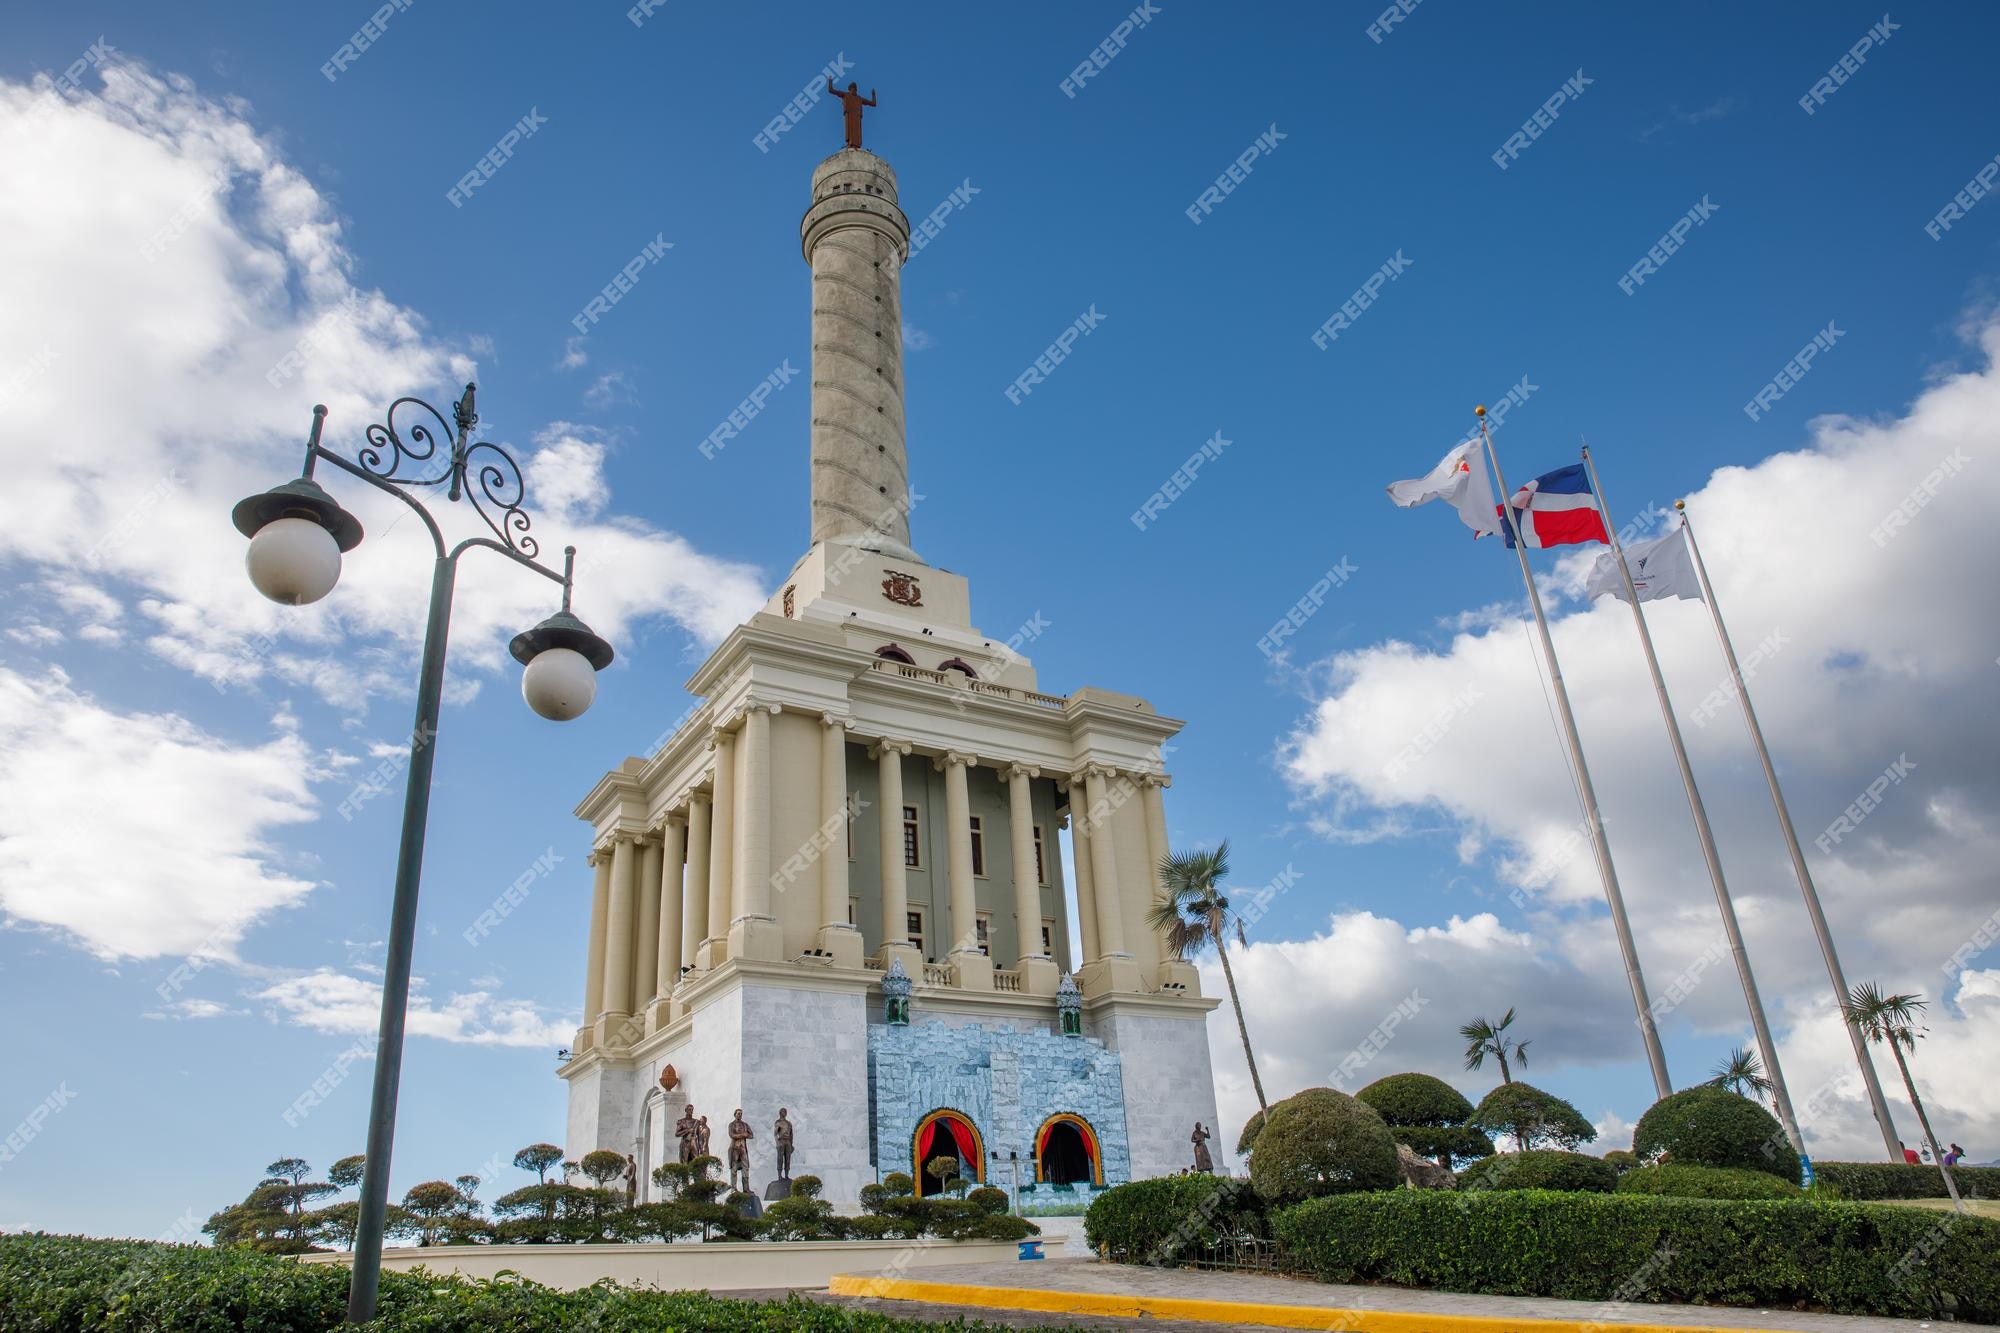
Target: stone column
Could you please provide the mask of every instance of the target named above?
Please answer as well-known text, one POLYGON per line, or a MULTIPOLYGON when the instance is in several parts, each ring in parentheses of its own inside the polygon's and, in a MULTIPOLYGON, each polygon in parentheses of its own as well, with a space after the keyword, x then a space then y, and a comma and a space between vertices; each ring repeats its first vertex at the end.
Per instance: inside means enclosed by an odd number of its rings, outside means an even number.
POLYGON ((953 970, 953 984, 965 989, 992 990, 992 959, 979 951, 976 936, 976 889, 974 881, 967 768, 975 761, 973 757, 951 750, 937 762, 945 774, 948 860, 948 887, 953 943, 947 959, 953 970))
POLYGON ((680 966, 685 967, 701 966, 701 948, 709 933, 709 910, 712 857, 711 834, 711 793, 697 790, 690 794, 688 821, 688 850, 685 882, 686 918, 681 950, 680 966))
POLYGON ((1033 833, 1032 782, 1040 773, 1036 768, 1015 764, 1005 769, 1010 801, 1010 825, 1017 941, 1017 964, 1025 993, 1053 995, 1060 983, 1059 970, 1041 945, 1041 892, 1035 865, 1035 847, 1033 833))
POLYGON ((635 838, 623 832, 616 835, 612 845, 611 887, 607 924, 603 998, 597 1025, 597 1044, 600 1048, 629 1045, 631 1035, 626 1031, 633 985, 636 858, 635 838))
POLYGON ((910 547, 900 311, 900 267, 909 253, 910 227, 897 204, 897 178, 887 163, 866 150, 847 149, 829 156, 813 172, 811 204, 801 223, 802 251, 813 272, 811 391, 811 541, 863 547, 894 558, 917 559, 910 547))
POLYGON ((820 857, 820 925, 815 947, 833 956, 836 967, 859 968, 862 962, 862 937, 857 925, 848 921, 849 872, 846 841, 848 825, 853 816, 848 801, 845 720, 830 713, 823 714, 820 784, 821 833, 827 844, 820 857))
MULTIPOLYGON (((1164 789, 1172 780, 1164 775, 1150 774, 1141 777, 1149 863, 1148 888, 1156 901, 1164 900, 1165 882, 1161 874, 1161 864, 1170 854, 1163 796, 1164 789)), ((1153 931, 1152 945, 1163 987, 1178 986, 1188 993, 1199 994, 1198 970, 1192 962, 1172 957, 1163 932, 1153 931)))
POLYGON ((732 909, 736 796, 736 735, 719 729, 713 738, 716 754, 713 801, 707 933, 702 945, 700 967, 713 968, 726 960, 732 909))
POLYGON ((741 826, 741 865, 735 873, 736 894, 729 930, 728 956, 777 961, 784 957, 781 927, 772 912, 771 853, 772 796, 771 725, 780 705, 751 702, 745 716, 741 754, 743 795, 737 817, 741 826))
POLYGON ((649 1035, 672 1018, 672 994, 678 982, 683 950, 683 863, 687 840, 686 815, 676 811, 670 812, 663 827, 658 932, 655 950, 654 999, 647 1011, 647 1031, 649 1035))
POLYGON ((908 893, 902 830, 903 790, 901 762, 912 748, 908 743, 883 739, 871 750, 879 765, 880 808, 878 821, 881 868, 882 942, 878 955, 885 969, 895 957, 901 956, 906 971, 914 978, 921 978, 922 956, 908 941, 908 893))
POLYGON ((660 839, 649 833, 641 840, 637 884, 637 912, 634 971, 630 1011, 636 1016, 644 1014, 655 997, 661 902, 662 848, 660 839))
POLYGON ((1089 841, 1101 967, 1086 968, 1086 978, 1080 982, 1087 995, 1108 990, 1137 991, 1142 988, 1142 974, 1125 944, 1122 900, 1126 885, 1121 881, 1112 826, 1113 813, 1107 790, 1111 770, 1094 764, 1083 772, 1086 799, 1084 821, 1090 825, 1089 841))
POLYGON ((1076 972, 1099 956, 1096 928, 1095 892, 1091 870, 1087 820, 1084 816, 1082 782, 1072 782, 1070 789, 1071 812, 1068 820, 1072 835, 1073 866, 1076 880, 1076 911, 1082 955, 1072 962, 1076 972))
POLYGON ((596 1020, 602 1008, 606 946, 605 942, 611 882, 611 852, 606 848, 593 849, 585 862, 595 870, 591 906, 582 1028, 572 1048, 578 1054, 594 1043, 596 1020))

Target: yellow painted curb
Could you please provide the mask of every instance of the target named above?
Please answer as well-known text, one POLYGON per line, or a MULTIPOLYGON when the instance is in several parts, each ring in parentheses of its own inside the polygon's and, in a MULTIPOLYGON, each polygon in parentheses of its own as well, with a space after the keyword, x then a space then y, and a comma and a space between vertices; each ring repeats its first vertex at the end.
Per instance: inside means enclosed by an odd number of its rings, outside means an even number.
POLYGON ((1333 1330, 1356 1333, 1781 1333, 1742 1326, 1633 1323, 1317 1307, 1030 1288, 1013 1288, 842 1275, 832 1277, 828 1290, 836 1295, 1070 1315, 1168 1318, 1231 1325, 1333 1330))

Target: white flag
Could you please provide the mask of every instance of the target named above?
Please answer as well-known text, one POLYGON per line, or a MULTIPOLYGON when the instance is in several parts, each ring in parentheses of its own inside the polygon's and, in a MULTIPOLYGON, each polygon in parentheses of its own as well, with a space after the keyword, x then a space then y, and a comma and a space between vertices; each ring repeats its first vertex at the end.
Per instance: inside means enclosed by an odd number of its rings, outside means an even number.
POLYGON ((1454 506, 1467 526, 1479 534, 1498 535, 1503 531, 1491 482, 1483 459, 1479 457, 1480 441, 1474 438, 1457 446, 1425 477, 1392 483, 1387 488, 1388 497, 1399 507, 1411 508, 1441 497, 1454 506))
MULTIPOLYGON (((1624 547, 1625 558, 1640 602, 1670 597, 1701 600, 1700 587, 1682 531, 1678 528, 1660 537, 1624 547)), ((1586 581, 1585 594, 1592 598, 1607 595, 1625 598, 1624 582, 1618 575, 1614 553, 1607 550, 1599 555, 1586 581)))

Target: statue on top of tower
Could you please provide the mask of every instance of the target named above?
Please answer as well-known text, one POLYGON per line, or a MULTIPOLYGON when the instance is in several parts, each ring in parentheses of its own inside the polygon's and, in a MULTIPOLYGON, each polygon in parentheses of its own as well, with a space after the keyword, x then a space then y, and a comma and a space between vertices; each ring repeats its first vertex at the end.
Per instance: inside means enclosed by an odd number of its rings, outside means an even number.
POLYGON ((827 92, 839 98, 843 105, 845 125, 845 143, 847 148, 859 150, 862 146, 862 125, 863 107, 877 107, 876 90, 871 88, 870 96, 863 98, 858 93, 858 83, 850 82, 845 91, 838 90, 829 76, 827 84, 827 92))

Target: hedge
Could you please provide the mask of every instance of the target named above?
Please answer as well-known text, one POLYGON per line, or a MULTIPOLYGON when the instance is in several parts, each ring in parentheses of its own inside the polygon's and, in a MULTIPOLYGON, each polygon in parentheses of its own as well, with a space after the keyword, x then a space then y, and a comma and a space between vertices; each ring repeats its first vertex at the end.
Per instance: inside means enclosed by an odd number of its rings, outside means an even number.
MULTIPOLYGON (((1812 1163, 1816 1179, 1834 1189, 1841 1198, 1851 1201, 1940 1198, 1949 1197, 1938 1167, 1882 1162, 1816 1162, 1812 1163)), ((1955 1166, 1951 1170, 1962 1197, 2000 1198, 2000 1167, 1955 1166)))
POLYGON ((1112 1261, 1136 1264, 1167 1265, 1203 1258, 1214 1251, 1222 1237, 1246 1233, 1259 1236, 1268 1234, 1259 1198, 1243 1179, 1198 1174, 1147 1179, 1116 1186, 1094 1199, 1085 1216, 1085 1240, 1091 1248, 1112 1261))
POLYGON ((1634 1168, 1618 1176, 1616 1192, 1692 1198, 1737 1200, 1760 1199, 1795 1199, 1804 1197, 1803 1190, 1769 1173, 1739 1169, 1668 1164, 1634 1168))
POLYGON ((1737 1202, 1645 1196, 1513 1191, 1449 1194, 1426 1190, 1313 1199, 1274 1214, 1272 1228, 1288 1256, 1322 1282, 1375 1282, 1469 1293, 1536 1296, 1591 1301, 1629 1300, 1828 1310, 1837 1313, 1983 1322, 2000 1321, 2000 1221, 1868 1205, 1801 1200, 1737 1202))
POLYGON ((1558 1150, 1543 1149, 1515 1153, 1497 1154, 1472 1163, 1457 1173, 1458 1188, 1465 1191, 1534 1189, 1609 1193, 1617 1186, 1618 1174, 1615 1167, 1600 1157, 1558 1150))
POLYGON ((1701 1085, 1662 1097, 1642 1115, 1635 1129, 1634 1152, 1644 1161, 1658 1161, 1663 1154, 1672 1164, 1760 1170, 1797 1186, 1802 1180, 1799 1159, 1789 1146, 1777 1120, 1759 1104, 1740 1094, 1710 1085, 1701 1085))
MULTIPOLYGON (((33 1234, 0 1236, 0 1327, 11 1333, 74 1333, 106 1329, 170 1329, 177 1333, 223 1333, 252 1328, 259 1333, 325 1333, 343 1326, 349 1275, 344 1266, 312 1265, 250 1251, 33 1234)), ((453 1276, 383 1273, 378 1320, 368 1327, 387 1333, 471 1333, 538 1333, 587 1328, 596 1333, 636 1333, 674 1328, 763 1333, 916 1333, 935 1324, 859 1312, 802 1299, 755 1302, 600 1285, 568 1293, 522 1281, 474 1281, 453 1276)), ((974 1321, 966 1329, 997 1329, 996 1325, 974 1321)))

